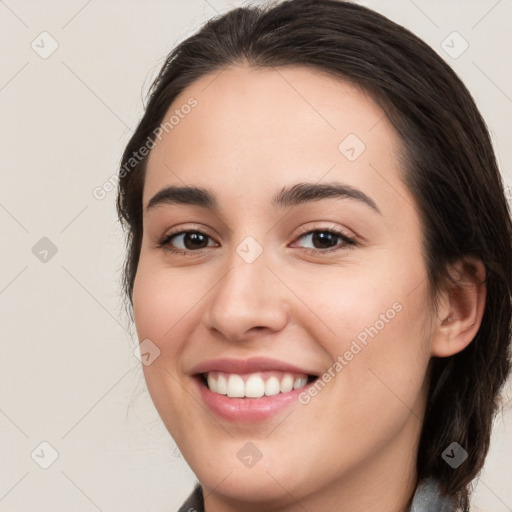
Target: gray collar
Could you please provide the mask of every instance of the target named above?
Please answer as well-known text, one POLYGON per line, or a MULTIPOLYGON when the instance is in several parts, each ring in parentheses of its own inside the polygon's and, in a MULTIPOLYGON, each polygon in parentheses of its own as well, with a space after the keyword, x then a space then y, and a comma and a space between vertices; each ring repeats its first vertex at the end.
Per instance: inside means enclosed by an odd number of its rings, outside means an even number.
POLYGON ((432 479, 426 479, 419 484, 416 490, 409 512, 453 512, 455 509, 455 501, 451 498, 442 496, 440 490, 438 482, 432 479))
MULTIPOLYGON (((416 489, 411 506, 408 512, 453 512, 455 509, 455 503, 453 499, 447 498, 441 495, 438 483, 432 479, 428 479, 421 482, 416 489)), ((192 493, 183 505, 178 512, 204 512, 204 507, 203 496, 201 487, 197 485, 192 493)))

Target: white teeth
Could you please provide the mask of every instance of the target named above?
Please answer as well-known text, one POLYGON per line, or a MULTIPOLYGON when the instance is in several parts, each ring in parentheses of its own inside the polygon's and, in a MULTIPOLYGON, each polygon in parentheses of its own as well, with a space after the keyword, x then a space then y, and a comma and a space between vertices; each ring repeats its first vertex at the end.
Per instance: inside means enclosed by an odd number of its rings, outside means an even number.
POLYGON ((294 382, 293 388, 296 389, 300 388, 306 385, 307 383, 307 377, 297 377, 294 382))
MULTIPOLYGON (((216 386, 216 392, 222 394, 227 394, 227 382, 226 378, 222 375, 218 375, 216 386)), ((210 389, 212 389, 211 386, 210 389)))
POLYGON ((245 383, 245 396, 252 398, 257 398, 262 397, 265 393, 265 384, 262 378, 255 375, 251 375, 245 383))
POLYGON ((227 384, 227 395, 230 397, 244 397, 245 393, 245 388, 243 379, 239 375, 231 374, 229 377, 227 384))
POLYGON ((278 379, 274 376, 272 376, 266 381, 265 386, 265 395, 268 396, 272 396, 277 394, 280 393, 280 384, 278 379))
POLYGON ((286 393, 305 386, 308 380, 307 375, 293 375, 289 373, 282 374, 277 372, 277 375, 262 375, 259 373, 252 374, 245 376, 245 380, 240 375, 234 374, 225 374, 218 372, 210 372, 206 375, 208 387, 213 392, 235 398, 259 398, 265 396, 272 396, 281 393, 286 393))
POLYGON ((209 389, 212 390, 214 389, 218 392, 217 386, 217 382, 214 376, 210 373, 207 376, 207 381, 209 389))
POLYGON ((294 383, 294 379, 292 375, 288 374, 285 374, 281 382, 280 387, 281 392, 284 393, 291 391, 293 388, 294 383))

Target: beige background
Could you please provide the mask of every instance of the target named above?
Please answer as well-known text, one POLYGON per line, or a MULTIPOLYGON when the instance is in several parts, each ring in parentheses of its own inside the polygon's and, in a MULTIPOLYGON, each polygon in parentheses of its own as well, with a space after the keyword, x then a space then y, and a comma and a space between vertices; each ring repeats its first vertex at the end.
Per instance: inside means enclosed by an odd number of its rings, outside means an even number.
MULTIPOLYGON (((0 117, 1 121, 0 254, 0 512, 65 511, 174 511, 188 494, 195 480, 155 413, 144 384, 138 360, 132 354, 136 340, 122 306, 118 285, 124 241, 115 217, 114 190, 98 201, 91 192, 115 174, 122 150, 142 113, 142 98, 168 51, 208 18, 231 7, 235 3, 222 0, 166 1, 0 0, 0 117), (38 242, 46 236, 57 251, 54 255, 48 241, 38 242)), ((512 185, 511 155, 512 73, 510 64, 512 0, 361 1, 409 28, 425 40, 455 68, 474 95, 491 130, 505 181, 512 185), (442 49, 444 39, 452 46, 452 57, 442 49), (464 39, 470 45, 464 53, 454 58, 464 47, 464 39)), ((512 512, 512 415, 509 403, 495 425, 491 452, 476 491, 475 511, 512 512)))

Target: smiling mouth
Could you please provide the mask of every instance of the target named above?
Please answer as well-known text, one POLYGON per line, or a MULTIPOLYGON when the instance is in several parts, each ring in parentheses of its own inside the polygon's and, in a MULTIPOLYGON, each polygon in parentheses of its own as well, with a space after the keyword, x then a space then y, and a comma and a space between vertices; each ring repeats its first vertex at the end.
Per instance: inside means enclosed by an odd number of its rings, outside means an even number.
POLYGON ((198 374, 202 384, 214 393, 232 398, 260 398, 264 396, 272 396, 289 392, 306 386, 318 378, 316 375, 310 375, 298 373, 275 371, 267 371, 245 374, 238 374, 215 371, 198 374))

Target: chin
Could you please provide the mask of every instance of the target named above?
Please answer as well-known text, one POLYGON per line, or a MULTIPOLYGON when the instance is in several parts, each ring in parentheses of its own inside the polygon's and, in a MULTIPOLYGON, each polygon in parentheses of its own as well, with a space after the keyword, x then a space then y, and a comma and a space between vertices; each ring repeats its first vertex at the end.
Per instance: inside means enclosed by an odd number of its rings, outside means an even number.
POLYGON ((208 494, 213 488, 215 493, 237 503, 243 504, 244 510, 248 510, 249 504, 257 505, 259 510, 264 506, 273 507, 283 505, 290 500, 290 493, 295 496, 294 486, 290 479, 290 475, 280 474, 276 471, 266 470, 263 466, 259 470, 255 467, 248 469, 233 469, 224 473, 206 471, 197 477, 208 494))

